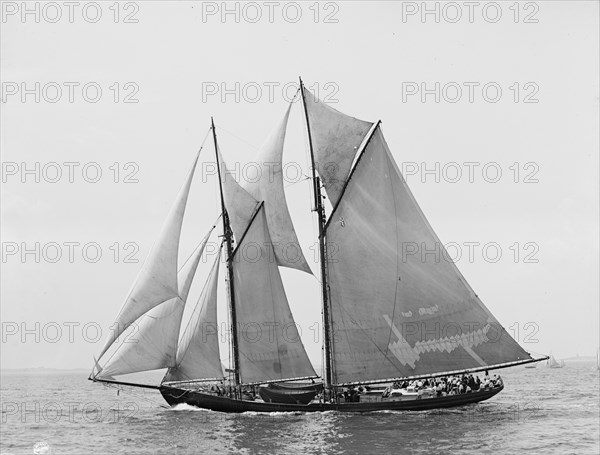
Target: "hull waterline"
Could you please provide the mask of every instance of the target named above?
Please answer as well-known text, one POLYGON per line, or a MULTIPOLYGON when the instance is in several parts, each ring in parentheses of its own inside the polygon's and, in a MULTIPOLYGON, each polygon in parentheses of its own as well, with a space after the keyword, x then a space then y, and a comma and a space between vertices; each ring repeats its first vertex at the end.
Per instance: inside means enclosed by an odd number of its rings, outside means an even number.
POLYGON ((416 411, 456 407, 480 402, 491 398, 503 390, 503 385, 491 389, 470 393, 440 397, 405 400, 387 400, 375 402, 326 403, 294 404, 268 403, 257 401, 238 400, 206 393, 166 386, 161 386, 159 390, 167 402, 172 406, 179 404, 186 404, 200 408, 214 411, 230 413, 257 412, 319 412, 328 411, 351 412, 398 411, 416 411))

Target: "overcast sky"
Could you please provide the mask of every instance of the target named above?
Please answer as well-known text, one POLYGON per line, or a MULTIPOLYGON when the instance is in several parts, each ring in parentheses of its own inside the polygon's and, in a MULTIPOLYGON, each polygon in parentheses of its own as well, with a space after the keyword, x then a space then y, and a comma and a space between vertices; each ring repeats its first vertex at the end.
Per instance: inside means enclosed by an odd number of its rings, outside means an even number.
MULTIPOLYGON (((49 367, 62 368, 91 367, 135 277, 144 258, 152 244, 214 116, 222 152, 229 163, 251 162, 258 146, 283 115, 299 75, 337 109, 367 121, 381 120, 387 141, 416 198, 442 242, 454 245, 458 267, 489 309, 527 351, 565 356, 595 354, 599 335, 599 183, 598 2, 539 1, 518 4, 481 2, 471 10, 463 3, 427 3, 433 13, 422 15, 421 2, 313 2, 229 3, 230 13, 223 16, 221 2, 130 2, 117 8, 83 2, 71 11, 63 4, 28 3, 31 13, 23 15, 21 2, 3 2, 1 41, 2 253, 1 272, 2 368, 49 367)), ((307 152, 301 106, 294 103, 283 160, 290 163, 286 191, 292 216, 307 258, 316 275, 316 224, 310 212, 310 186, 294 174, 299 165, 307 173, 307 152)), ((181 257, 187 257, 218 215, 216 178, 202 162, 214 160, 210 140, 202 153, 182 234, 181 257)), ((314 338, 320 317, 319 284, 314 277, 292 270, 282 270, 288 298, 312 361, 320 365, 320 340, 314 338)), ((189 302, 194 303, 210 264, 201 265, 189 302)))

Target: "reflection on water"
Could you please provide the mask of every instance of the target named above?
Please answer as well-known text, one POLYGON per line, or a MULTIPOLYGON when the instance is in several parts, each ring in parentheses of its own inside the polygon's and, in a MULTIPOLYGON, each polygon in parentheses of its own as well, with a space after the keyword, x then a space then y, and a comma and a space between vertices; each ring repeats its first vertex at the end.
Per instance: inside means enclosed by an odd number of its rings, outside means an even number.
POLYGON ((506 386, 503 392, 488 402, 453 409, 416 412, 382 412, 362 414, 324 413, 221 414, 184 405, 166 409, 158 391, 136 391, 134 395, 120 393, 85 381, 85 377, 73 374, 59 376, 9 375, 2 377, 2 453, 31 454, 36 444, 44 443, 48 453, 87 453, 116 454, 277 453, 293 454, 394 453, 419 454, 439 452, 478 454, 483 453, 599 453, 599 373, 592 364, 571 365, 561 369, 515 369, 502 372, 506 386))

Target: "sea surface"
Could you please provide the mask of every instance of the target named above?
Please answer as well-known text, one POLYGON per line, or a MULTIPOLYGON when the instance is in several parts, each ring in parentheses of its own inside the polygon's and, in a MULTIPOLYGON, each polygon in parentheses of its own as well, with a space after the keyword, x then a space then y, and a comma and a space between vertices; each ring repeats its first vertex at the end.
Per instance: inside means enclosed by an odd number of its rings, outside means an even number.
POLYGON ((157 390, 136 389, 129 393, 89 382, 84 372, 67 372, 50 374, 28 373, 4 373, 1 377, 2 418, 0 448, 1 454, 194 454, 209 453, 274 454, 372 454, 383 453, 410 454, 516 454, 600 454, 600 374, 594 363, 568 363, 563 369, 550 369, 541 363, 536 369, 517 368, 499 371, 505 382, 505 390, 487 402, 449 410, 414 412, 384 412, 361 414, 348 414, 333 412, 308 414, 292 413, 230 415, 196 409, 186 405, 167 408, 157 390))

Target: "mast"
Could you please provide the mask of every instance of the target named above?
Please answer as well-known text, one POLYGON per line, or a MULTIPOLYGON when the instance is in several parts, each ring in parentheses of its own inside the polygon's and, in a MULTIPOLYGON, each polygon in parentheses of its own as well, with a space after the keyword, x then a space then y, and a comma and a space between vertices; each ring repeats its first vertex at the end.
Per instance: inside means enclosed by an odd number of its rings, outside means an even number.
POLYGON ((223 235, 225 239, 226 247, 227 279, 229 287, 229 301, 231 324, 231 344, 233 355, 233 363, 234 383, 236 387, 240 385, 239 372, 239 356, 237 330, 237 326, 233 274, 233 243, 232 239, 233 233, 231 229, 228 213, 225 204, 221 176, 220 163, 218 149, 216 132, 213 119, 211 116, 211 125, 213 136, 219 183, 220 195, 222 211, 223 231, 223 235))
POLYGON ((323 204, 323 199, 320 186, 320 180, 316 173, 316 169, 312 141, 311 132, 305 98, 303 81, 299 77, 300 88, 306 123, 311 161, 313 187, 314 201, 314 207, 313 211, 317 211, 318 225, 320 266, 322 290, 322 306, 324 330, 325 367, 325 388, 330 389, 332 385, 333 368, 332 351, 331 318, 329 308, 329 294, 327 272, 327 248, 325 234, 325 228, 326 216, 323 204))

